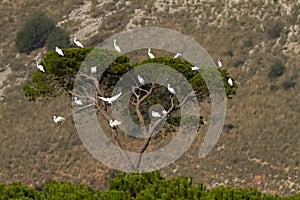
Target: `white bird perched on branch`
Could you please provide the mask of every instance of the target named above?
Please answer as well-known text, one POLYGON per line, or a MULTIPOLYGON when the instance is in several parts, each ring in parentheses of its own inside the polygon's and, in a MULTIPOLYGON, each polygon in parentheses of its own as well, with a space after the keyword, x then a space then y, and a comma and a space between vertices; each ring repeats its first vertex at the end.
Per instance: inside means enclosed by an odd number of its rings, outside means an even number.
POLYGON ((161 118, 161 117, 160 113, 156 112, 157 111, 152 111, 151 114, 151 116, 157 118, 161 118))
POLYGON ((111 103, 119 98, 122 94, 122 92, 120 92, 120 93, 112 97, 108 98, 98 96, 98 98, 111 104, 111 103))
POLYGON ((171 87, 170 84, 167 84, 168 91, 173 94, 176 94, 175 90, 173 90, 175 89, 171 87))
POLYGON ((121 122, 119 121, 110 119, 109 124, 111 127, 115 127, 121 124, 121 122))
POLYGON ((201 68, 198 66, 191 66, 191 70, 194 71, 195 70, 199 70, 201 68))
POLYGON ((76 97, 74 97, 74 102, 78 105, 83 105, 82 101, 76 97))
POLYGON ((221 68, 222 67, 222 63, 220 59, 218 59, 217 63, 218 61, 218 67, 221 68))
POLYGON ((233 86, 233 81, 230 77, 228 80, 228 84, 231 86, 233 86))
POLYGON ((45 70, 43 66, 44 65, 42 65, 37 62, 36 61, 36 66, 40 71, 45 72, 45 70))
POLYGON ((148 50, 148 55, 151 59, 154 58, 156 57, 151 53, 151 49, 149 47, 148 50))
POLYGON ((64 54, 62 50, 60 48, 56 47, 55 50, 57 53, 58 54, 62 56, 64 56, 64 54))
POLYGON ((176 53, 176 55, 172 58, 179 58, 177 57, 182 56, 182 54, 180 53, 176 53))
POLYGON ((139 75, 137 76, 139 77, 137 77, 139 81, 143 86, 145 83, 144 79, 139 75))
POLYGON ((168 112, 164 109, 162 112, 163 115, 166 115, 167 113, 168 112))
POLYGON ((53 116, 53 121, 56 123, 60 122, 65 120, 66 119, 60 116, 53 116))
POLYGON ((83 48, 83 46, 81 42, 76 39, 76 36, 74 39, 74 42, 78 47, 83 48))
POLYGON ((97 71, 97 66, 93 66, 95 67, 91 67, 91 73, 96 73, 97 71))
POLYGON ((117 52, 121 53, 121 49, 120 48, 116 43, 116 39, 112 40, 114 41, 114 47, 117 52))

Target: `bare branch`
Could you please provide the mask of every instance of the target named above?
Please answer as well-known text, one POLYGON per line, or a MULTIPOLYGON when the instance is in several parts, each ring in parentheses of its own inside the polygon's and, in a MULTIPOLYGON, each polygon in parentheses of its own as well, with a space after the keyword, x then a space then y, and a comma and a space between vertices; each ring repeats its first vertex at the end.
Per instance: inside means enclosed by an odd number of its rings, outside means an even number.
POLYGON ((182 106, 188 99, 190 97, 194 94, 194 91, 192 91, 182 99, 179 104, 174 107, 177 108, 178 108, 182 106))

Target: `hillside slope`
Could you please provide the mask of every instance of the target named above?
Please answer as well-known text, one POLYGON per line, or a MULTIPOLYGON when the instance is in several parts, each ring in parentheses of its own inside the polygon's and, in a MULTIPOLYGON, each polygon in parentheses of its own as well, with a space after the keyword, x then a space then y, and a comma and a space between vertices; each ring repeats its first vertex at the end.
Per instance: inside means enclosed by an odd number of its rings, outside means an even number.
MULTIPOLYGON (((113 171, 104 166, 91 156, 83 146, 70 117, 62 127, 57 127, 52 121, 52 115, 59 114, 67 116, 71 113, 70 101, 65 95, 49 102, 28 102, 22 93, 21 87, 35 70, 35 60, 41 59, 46 50, 38 49, 29 55, 17 53, 14 43, 14 38, 24 19, 32 10, 40 10, 53 18, 57 25, 66 29, 86 45, 96 45, 104 39, 121 31, 144 26, 159 26, 179 31, 191 37, 200 43, 216 61, 220 56, 224 65, 239 84, 238 94, 228 101, 228 105, 225 127, 217 145, 207 158, 199 160, 198 155, 199 146, 194 145, 184 156, 171 166, 161 170, 168 177, 178 174, 193 176, 196 183, 200 181, 211 186, 222 184, 237 186, 254 187, 268 193, 288 194, 300 191, 300 125, 298 121, 300 114, 299 98, 300 44, 300 1, 233 1, 207 1, 203 0, 185 1, 173 1, 163 0, 141 1, 136 0, 120 1, 107 0, 101 1, 94 0, 90 1, 73 0, 65 1, 52 0, 44 2, 8 1, 2 0, 0 7, 0 16, 2 27, 0 34, 0 111, 0 158, 0 182, 6 183, 19 180, 27 184, 40 185, 48 179, 71 180, 75 183, 82 183, 98 188, 104 187, 113 171), (285 67, 285 73, 277 79, 269 79, 268 74, 276 59, 282 60, 285 67), (286 87, 290 81, 296 83, 293 87, 286 87)), ((203 104, 203 114, 209 120, 210 105, 203 104)), ((205 135, 206 127, 200 133, 205 135)), ((201 143, 200 138, 194 143, 201 143)), ((139 59, 146 58, 146 54, 139 59)))

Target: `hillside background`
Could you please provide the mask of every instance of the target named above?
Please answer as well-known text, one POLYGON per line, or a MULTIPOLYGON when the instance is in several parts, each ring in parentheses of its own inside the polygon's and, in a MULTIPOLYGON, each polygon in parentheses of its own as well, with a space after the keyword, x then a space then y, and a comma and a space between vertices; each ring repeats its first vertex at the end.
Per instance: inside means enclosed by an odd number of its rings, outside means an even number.
MULTIPOLYGON (((39 49, 29 54, 18 53, 14 42, 17 32, 27 16, 36 10, 43 12, 54 20, 57 26, 61 27, 80 40, 85 46, 97 44, 108 37, 119 32, 137 27, 154 26, 169 28, 184 33, 197 41, 204 47, 214 60, 221 58, 224 66, 231 74, 239 85, 237 95, 228 100, 226 122, 221 136, 215 148, 205 159, 198 159, 199 144, 192 147, 179 160, 160 171, 164 176, 171 177, 181 174, 194 177, 193 182, 202 182, 212 187, 220 184, 231 185, 235 187, 254 187, 268 193, 285 195, 300 192, 300 96, 299 92, 300 68, 300 1, 267 0, 263 1, 242 1, 236 0, 214 1, 198 0, 184 1, 150 0, 146 1, 132 0, 125 1, 107 0, 97 1, 69 0, 65 1, 51 0, 42 2, 38 0, 25 1, 0 0, 0 20, 2 27, 0 31, 0 177, 1 184, 19 181, 35 187, 41 187, 48 179, 67 180, 97 188, 106 188, 108 181, 116 172, 105 166, 92 157, 82 144, 70 117, 60 129, 53 123, 52 116, 57 114, 67 116, 71 113, 71 100, 66 96, 61 96, 48 102, 29 102, 22 93, 22 85, 29 80, 32 73, 36 71, 35 60, 40 60, 47 50, 39 49), (284 64, 285 70, 282 76, 270 80, 268 74, 272 66, 278 58, 284 64)), ((202 108, 205 119, 209 120, 210 104, 203 103, 202 108)), ((200 129, 200 135, 205 133, 207 126, 200 129)), ((147 58, 146 52, 139 59, 147 58)), ((200 136, 194 144, 200 143, 200 136)))

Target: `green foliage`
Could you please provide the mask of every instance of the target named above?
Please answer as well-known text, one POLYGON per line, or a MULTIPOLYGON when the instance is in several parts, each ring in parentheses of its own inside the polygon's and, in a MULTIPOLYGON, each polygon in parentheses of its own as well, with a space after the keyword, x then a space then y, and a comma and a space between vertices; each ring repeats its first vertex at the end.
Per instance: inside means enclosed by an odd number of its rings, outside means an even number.
POLYGON ((271 19, 273 20, 268 20, 266 23, 266 31, 269 37, 270 38, 272 39, 277 38, 279 37, 284 27, 284 23, 281 19, 275 20, 271 19))
POLYGON ((61 57, 53 50, 48 52, 43 59, 42 63, 45 69, 45 73, 43 73, 38 70, 32 75, 32 85, 26 84, 23 87, 23 91, 25 95, 30 100, 35 100, 40 97, 47 99, 53 98, 60 94, 64 91, 72 89, 75 75, 80 67, 82 62, 86 57, 92 50, 94 48, 86 48, 82 49, 76 48, 69 49, 62 49, 65 55, 66 56, 61 57))
POLYGON ((297 83, 291 80, 287 80, 282 83, 282 88, 285 90, 287 90, 291 88, 294 88, 296 84, 297 83))
MULTIPOLYGON (((144 60, 140 63, 133 65, 131 65, 128 57, 124 55, 117 57, 115 51, 111 51, 98 48, 88 47, 90 48, 79 48, 63 49, 65 56, 61 57, 53 50, 48 52, 42 61, 46 72, 44 73, 37 70, 32 77, 33 86, 26 84, 23 88, 24 93, 30 100, 34 100, 40 97, 50 98, 59 95, 61 91, 69 91, 73 89, 75 75, 79 69, 84 60, 91 66, 96 66, 103 63, 107 63, 114 58, 117 58, 109 66, 100 79, 101 85, 105 91, 111 90, 120 78, 127 72, 138 65, 141 65, 149 63, 157 63, 169 66, 181 73, 188 80, 195 91, 198 98, 201 99, 209 96, 209 90, 202 76, 205 75, 210 83, 211 87, 210 90, 214 90, 218 89, 219 91, 224 90, 223 85, 218 84, 223 82, 227 96, 229 97, 235 94, 237 86, 235 82, 233 88, 226 82, 230 76, 226 69, 218 69, 218 71, 210 67, 201 67, 201 74, 197 71, 191 71, 191 63, 190 63, 182 59, 177 59, 165 57, 144 60), (217 81, 217 72, 221 73, 222 80, 217 81)), ((156 103, 161 103, 164 97, 160 94, 166 94, 166 88, 164 88, 149 97, 149 99, 156 100, 152 105, 156 103)), ((154 73, 159 74, 156 70, 154 73)), ((148 103, 147 106, 151 106, 148 103)))
POLYGON ((283 63, 281 59, 276 59, 274 63, 275 64, 272 64, 270 69, 267 75, 269 79, 274 79, 279 77, 285 72, 285 68, 283 63))
POLYGON ((63 29, 59 27, 56 27, 51 33, 48 37, 45 43, 45 45, 48 50, 52 50, 55 49, 56 46, 59 46, 61 48, 65 48, 70 47, 70 36, 68 32, 63 29))
POLYGON ((15 41, 18 51, 28 53, 38 48, 43 47, 47 38, 55 26, 54 22, 43 13, 39 12, 35 12, 27 18, 17 33, 15 41))
POLYGON ((267 199, 271 200, 276 199, 299 199, 300 194, 295 194, 285 198, 261 193, 261 192, 255 189, 244 189, 220 186, 212 188, 211 190, 207 189, 202 183, 196 185, 192 185, 192 179, 184 176, 176 177, 169 180, 163 177, 157 171, 155 172, 136 174, 137 173, 129 174, 121 173, 115 178, 110 181, 109 189, 106 191, 93 190, 82 185, 74 185, 69 182, 65 182, 49 181, 44 187, 42 191, 38 191, 32 188, 25 186, 20 183, 13 183, 9 185, 0 185, 0 199, 14 199, 59 200, 79 200, 83 199, 104 200, 116 199, 118 200, 137 199, 141 200, 148 199, 168 199, 166 200, 175 199, 267 199))
POLYGON ((225 68, 222 69, 218 68, 218 72, 220 73, 224 80, 218 80, 218 75, 215 68, 204 66, 203 65, 200 69, 201 74, 197 71, 192 71, 191 68, 192 64, 185 60, 181 59, 177 59, 166 57, 157 57, 159 58, 149 59, 145 60, 136 65, 141 65, 149 63, 157 63, 169 66, 181 73, 184 77, 188 80, 195 91, 198 98, 201 99, 209 96, 209 89, 216 91, 216 89, 224 90, 223 85, 218 85, 219 81, 224 83, 225 88, 226 96, 230 97, 236 94, 236 90, 237 86, 235 82, 233 87, 230 87, 227 81, 231 76, 225 68), (207 77, 209 83, 212 88, 208 88, 203 76, 207 77))

